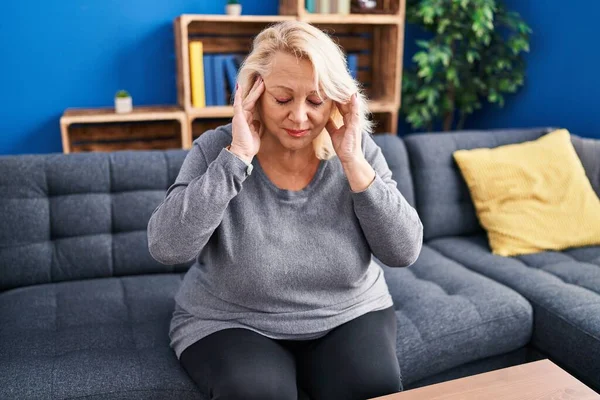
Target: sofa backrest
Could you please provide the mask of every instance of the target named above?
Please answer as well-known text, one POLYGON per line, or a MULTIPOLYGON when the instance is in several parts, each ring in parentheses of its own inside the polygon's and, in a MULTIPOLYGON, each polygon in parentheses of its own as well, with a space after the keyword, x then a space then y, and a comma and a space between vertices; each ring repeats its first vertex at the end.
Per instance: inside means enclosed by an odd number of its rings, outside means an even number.
POLYGON ((555 128, 543 128, 491 130, 479 131, 472 130, 468 131, 441 132, 407 135, 404 139, 408 152, 414 184, 416 207, 424 227, 424 240, 430 240, 438 237, 460 235, 470 235, 484 232, 477 218, 468 188, 453 158, 453 152, 460 149, 469 149, 485 147, 491 148, 503 145, 534 140, 555 128))
MULTIPOLYGON (((62 154, 0 156, 0 271, 0 290, 38 284, 73 280, 163 272, 185 272, 192 263, 170 266, 157 262, 149 255, 147 240, 147 224, 152 213, 163 200, 167 189, 175 180, 188 151, 182 150, 126 151, 62 154)), ((414 196, 406 149, 401 139, 387 135, 374 135, 374 139, 381 148, 399 189, 410 203, 414 206, 414 196)))
POLYGON ((386 134, 378 134, 373 136, 375 142, 381 149, 384 157, 392 173, 392 177, 397 183, 397 187, 410 204, 415 208, 415 200, 413 183, 408 156, 405 144, 402 139, 397 136, 386 134))
POLYGON ((571 134, 571 140, 586 172, 586 174, 596 194, 600 197, 600 139, 584 138, 571 134))
POLYGON ((162 201, 167 189, 174 181, 187 152, 183 150, 160 151, 126 151, 87 153, 5 156, 0 157, 0 265, 0 290, 36 284, 81 279, 161 272, 185 271, 190 265, 169 266, 158 263, 149 255, 146 230, 151 213, 162 201))

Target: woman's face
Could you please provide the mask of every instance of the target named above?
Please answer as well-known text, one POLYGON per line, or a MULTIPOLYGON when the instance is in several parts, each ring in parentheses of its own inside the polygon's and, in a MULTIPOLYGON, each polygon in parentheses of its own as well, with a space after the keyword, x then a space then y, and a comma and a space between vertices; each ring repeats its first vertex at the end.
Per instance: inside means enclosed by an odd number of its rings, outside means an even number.
POLYGON ((322 132, 331 114, 333 102, 327 98, 323 99, 318 97, 314 83, 314 77, 311 62, 305 59, 298 59, 294 56, 283 52, 279 52, 274 55, 271 73, 264 77, 265 90, 260 99, 259 115, 265 128, 265 135, 270 135, 280 142, 282 146, 290 150, 298 150, 310 145, 315 138, 322 132))

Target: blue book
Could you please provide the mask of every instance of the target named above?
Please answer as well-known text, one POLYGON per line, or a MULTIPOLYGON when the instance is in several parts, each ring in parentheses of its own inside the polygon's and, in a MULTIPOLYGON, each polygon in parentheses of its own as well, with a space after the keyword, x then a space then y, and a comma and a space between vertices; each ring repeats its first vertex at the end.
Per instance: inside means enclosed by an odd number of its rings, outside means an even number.
POLYGON ((239 69, 240 65, 241 66, 247 55, 248 54, 234 54, 235 63, 237 68, 239 69))
POLYGON ((311 13, 315 13, 315 1, 317 0, 306 0, 306 8, 307 12, 311 13))
POLYGON ((217 106, 223 106, 227 105, 226 98, 225 76, 224 69, 224 64, 225 56, 221 54, 216 54, 213 59, 214 90, 215 100, 217 106))
POLYGON ((214 79, 212 71, 213 69, 213 64, 212 59, 214 55, 206 54, 203 57, 204 70, 205 92, 205 100, 206 106, 214 106, 215 102, 213 92, 213 85, 214 79))
POLYGON ((358 55, 353 53, 347 55, 348 68, 351 75, 354 79, 357 79, 358 75, 358 55))
POLYGON ((238 68, 235 59, 235 55, 230 54, 225 56, 225 62, 224 60, 225 68, 225 74, 227 78, 227 82, 231 96, 231 104, 233 104, 233 99, 235 95, 235 89, 237 81, 237 76, 238 68))

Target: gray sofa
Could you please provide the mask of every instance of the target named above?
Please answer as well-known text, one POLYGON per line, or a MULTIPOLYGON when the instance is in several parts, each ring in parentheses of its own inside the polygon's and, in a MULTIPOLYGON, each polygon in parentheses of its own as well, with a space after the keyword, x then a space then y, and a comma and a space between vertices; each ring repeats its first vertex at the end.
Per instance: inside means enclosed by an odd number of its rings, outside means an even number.
MULTIPOLYGON (((169 347, 168 328, 174 305, 173 298, 189 265, 162 265, 148 253, 146 230, 148 219, 175 178, 186 154, 183 150, 0 156, 0 399, 203 399, 169 347)), ((438 382, 548 357, 597 391, 600 385, 600 246, 510 258, 492 255, 476 218, 467 188, 452 160, 451 152, 459 148, 488 147, 534 139, 550 130, 541 129, 423 134, 404 137, 376 136, 402 193, 419 210, 425 229, 425 243, 418 261, 408 268, 395 269, 382 265, 395 305, 398 324, 398 355, 405 390, 438 382)), ((595 189, 600 193, 600 141, 572 137, 595 189)))

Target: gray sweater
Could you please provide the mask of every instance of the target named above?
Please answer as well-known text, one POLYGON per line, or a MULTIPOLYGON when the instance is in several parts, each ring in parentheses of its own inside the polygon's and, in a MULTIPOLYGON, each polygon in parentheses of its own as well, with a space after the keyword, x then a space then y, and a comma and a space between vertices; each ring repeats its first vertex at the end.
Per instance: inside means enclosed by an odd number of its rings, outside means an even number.
POLYGON ((247 177, 245 162, 224 148, 232 142, 231 123, 206 132, 194 141, 174 183, 168 188, 164 200, 153 212, 148 225, 149 250, 153 258, 164 264, 175 264, 194 260, 175 297, 175 307, 169 333, 171 344, 178 358, 186 347, 214 332, 228 328, 246 328, 275 339, 308 339, 320 337, 335 327, 368 312, 383 309, 393 305, 381 267, 371 259, 373 255, 390 267, 404 267, 413 263, 419 255, 422 244, 422 224, 417 214, 398 190, 380 149, 368 134, 363 135, 362 148, 367 160, 377 173, 375 179, 366 190, 358 193, 352 192, 339 159, 322 160, 312 181, 301 191, 283 190, 274 185, 263 171, 257 158, 253 158, 254 171, 247 177))

